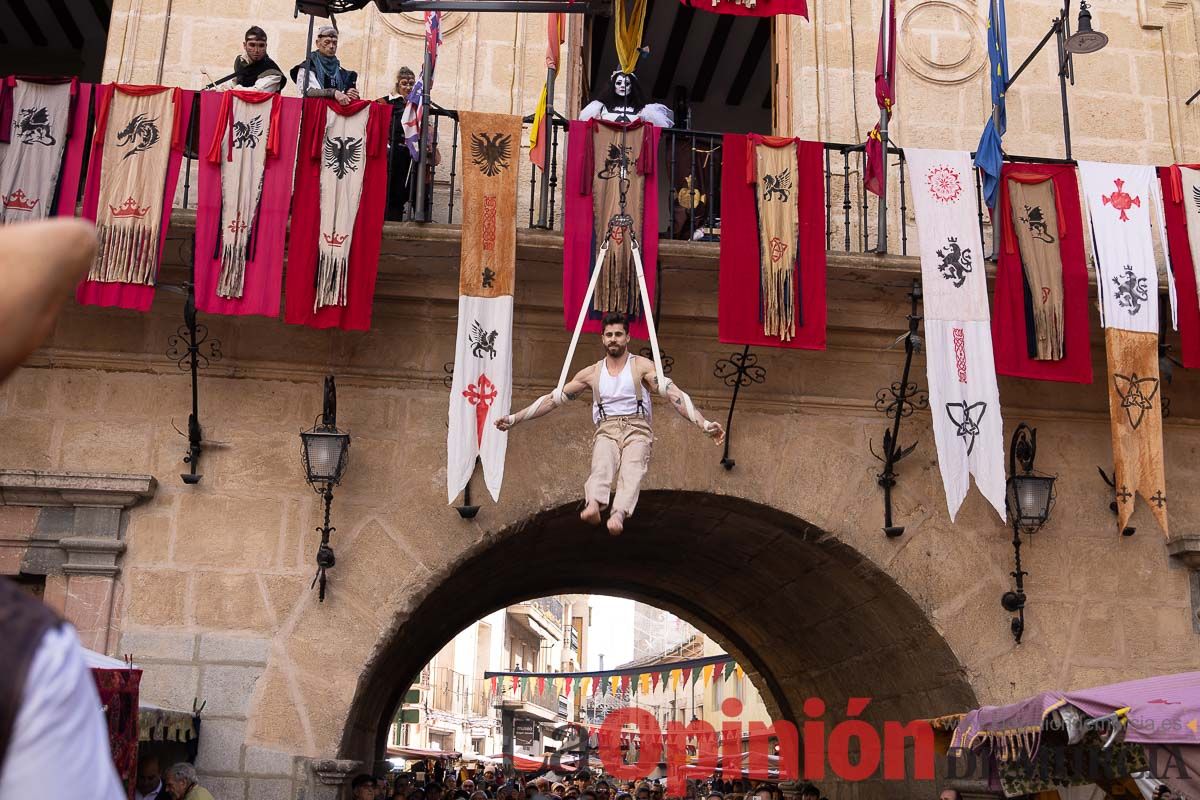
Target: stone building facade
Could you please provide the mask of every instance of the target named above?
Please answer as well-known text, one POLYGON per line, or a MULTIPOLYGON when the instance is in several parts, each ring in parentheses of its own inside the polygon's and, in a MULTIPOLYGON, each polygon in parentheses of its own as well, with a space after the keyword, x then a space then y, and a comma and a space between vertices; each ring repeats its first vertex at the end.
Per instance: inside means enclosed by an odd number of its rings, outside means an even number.
MULTIPOLYGON (((829 347, 825 352, 753 351, 768 378, 741 391, 730 443, 737 467, 724 470, 720 451, 677 419, 659 415, 653 465, 638 513, 619 540, 580 526, 576 515, 590 442, 585 410, 568 407, 511 435, 503 498, 466 520, 445 504, 446 364, 453 358, 459 248, 456 225, 387 224, 372 329, 365 333, 309 330, 262 318, 205 317, 225 356, 200 375, 201 418, 207 441, 196 486, 180 482, 190 380, 164 352, 182 317, 180 297, 161 291, 150 314, 68 307, 49 342, 0 391, 0 572, 44 578, 44 595, 79 627, 87 644, 113 654, 132 653, 144 670, 143 697, 175 708, 206 704, 198 766, 214 796, 239 800, 337 797, 346 776, 380 758, 387 725, 411 679, 458 630, 496 608, 546 593, 615 591, 668 609, 693 623, 745 666, 773 716, 801 721, 804 697, 820 695, 836 720, 852 696, 871 696, 870 720, 925 717, 1033 693, 1195 668, 1200 655, 1200 495, 1192 491, 1200 442, 1198 378, 1177 370, 1164 429, 1173 536, 1165 541, 1142 510, 1134 537, 1120 537, 1096 468, 1112 465, 1105 387, 1000 381, 1006 432, 1023 420, 1039 428, 1038 468, 1058 475, 1058 502, 1050 522, 1024 550, 1029 601, 1025 639, 1015 645, 998 598, 1011 584, 1011 532, 973 491, 953 525, 947 517, 927 412, 906 420, 903 437, 919 447, 902 465, 894 502, 905 536, 885 538, 872 444, 884 433, 875 392, 897 380, 903 355, 888 347, 905 327, 914 258, 831 253, 829 347), (353 434, 350 468, 333 504, 337 560, 324 604, 311 589, 321 503, 303 479, 297 434, 320 412, 321 376, 338 376, 338 424, 353 434)), ((1108 49, 1078 64, 1071 96, 1076 157, 1158 162, 1200 161, 1200 106, 1184 103, 1200 85, 1196 0, 1111 0, 1095 3, 1096 23, 1113 39, 1108 49)), ((841 141, 861 141, 876 116, 871 88, 878 3, 813 0, 813 20, 783 19, 774 24, 776 132, 841 141)), ((247 24, 263 24, 280 64, 300 60, 306 23, 282 0, 224 5, 194 0, 116 0, 105 67, 106 78, 197 86, 201 70, 223 75, 247 24)), ((984 0, 912 0, 901 3, 900 102, 894 132, 899 144, 973 148, 985 113, 984 0)), ((448 17, 436 99, 447 106, 527 114, 541 85, 544 23, 535 16, 448 17)), ((722 419, 731 391, 712 371, 731 351, 716 338, 717 247, 710 243, 663 243, 661 332, 677 380, 710 415, 722 419)), ((560 233, 521 229, 518 238, 513 402, 525 403, 554 383, 568 339, 562 323, 560 233)), ((386 19, 370 9, 341 17, 343 58, 364 67, 367 96, 386 93, 394 67, 420 61, 419 20, 386 19)), ((1044 57, 1010 94, 1008 149, 1019 154, 1061 155, 1056 83, 1044 57)), ((1053 0, 1009 0, 1010 50, 1015 61, 1037 41, 1056 9, 1053 0)), ((572 19, 559 106, 573 111, 582 96, 582 19, 572 19)), ((194 215, 176 211, 161 281, 184 281, 194 215)), ((839 787, 838 798, 899 797, 897 788, 870 782, 839 787)), ((576 367, 599 356, 584 342, 576 367)), ((1104 359, 1093 317, 1093 359, 1104 359)))

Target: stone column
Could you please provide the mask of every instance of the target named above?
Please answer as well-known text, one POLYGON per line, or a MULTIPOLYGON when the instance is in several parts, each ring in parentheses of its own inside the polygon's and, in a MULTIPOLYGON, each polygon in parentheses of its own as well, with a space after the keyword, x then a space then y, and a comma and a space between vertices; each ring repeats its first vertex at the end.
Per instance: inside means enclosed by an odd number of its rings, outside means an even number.
POLYGON ((1194 633, 1200 633, 1200 533, 1173 534, 1167 543, 1168 552, 1170 556, 1189 570, 1189 578, 1192 628, 1194 633))
POLYGON ((57 539, 58 551, 39 552, 37 559, 22 558, 21 571, 47 575, 45 601, 57 609, 77 630, 83 647, 105 653, 111 643, 114 611, 119 607, 119 559, 125 548, 121 535, 122 511, 155 494, 156 482, 152 476, 103 473, 49 472, 26 470, 0 470, 0 505, 40 507, 35 529, 44 544, 57 539))

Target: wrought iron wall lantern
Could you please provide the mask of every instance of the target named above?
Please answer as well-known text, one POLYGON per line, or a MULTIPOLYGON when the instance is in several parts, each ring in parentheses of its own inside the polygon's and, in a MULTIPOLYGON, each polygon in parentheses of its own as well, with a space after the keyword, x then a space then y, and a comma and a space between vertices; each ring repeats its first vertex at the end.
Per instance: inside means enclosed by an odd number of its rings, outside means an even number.
POLYGON ((172 290, 185 292, 184 322, 168 340, 167 356, 176 362, 180 370, 186 371, 190 369, 192 406, 186 434, 176 428, 177 433, 188 438, 188 447, 183 460, 189 467, 189 472, 179 474, 185 484, 196 485, 203 477, 198 471, 198 463, 205 445, 219 445, 219 443, 204 441, 198 411, 198 370, 222 358, 220 340, 210 336, 208 326, 197 322, 194 284, 189 282, 180 287, 164 287, 172 290))
POLYGON ((900 420, 911 415, 915 410, 928 408, 928 393, 909 380, 913 354, 924 346, 917 331, 922 318, 918 311, 918 304, 921 300, 922 294, 919 281, 914 279, 910 296, 911 308, 908 317, 909 330, 896 341, 903 340, 906 354, 901 379, 878 391, 876 397, 875 408, 893 422, 891 428, 884 431, 882 454, 875 452, 873 443, 869 442, 869 450, 884 465, 877 477, 877 482, 884 490, 884 534, 893 538, 903 535, 905 526, 896 526, 893 521, 892 490, 896 484, 895 465, 915 449, 917 441, 905 448, 899 444, 900 420))
POLYGON ((336 389, 334 375, 325 377, 322 415, 311 430, 301 432, 302 448, 302 458, 307 481, 324 500, 324 524, 316 529, 322 535, 316 558, 317 570, 311 588, 319 583, 319 600, 323 602, 326 590, 326 571, 334 566, 336 562, 334 551, 329 542, 331 533, 337 529, 330 526, 330 515, 333 496, 333 487, 339 484, 347 467, 350 433, 340 431, 336 426, 336 389))
POLYGON ((1033 468, 1036 452, 1036 430, 1021 422, 1014 432, 1010 445, 1009 470, 1006 497, 1006 507, 1012 525, 1015 569, 1011 574, 1015 580, 1016 590, 1005 592, 1001 599, 1001 605, 1007 611, 1017 615, 1011 619, 1011 630, 1017 643, 1021 642, 1025 625, 1024 612, 1026 601, 1023 578, 1030 573, 1022 570, 1020 553, 1022 532, 1030 535, 1041 529, 1047 522, 1056 498, 1054 486, 1057 477, 1038 472, 1033 468), (1019 463, 1021 472, 1016 471, 1019 463))
POLYGON ((1087 0, 1081 0, 1076 31, 1072 32, 1070 26, 1070 0, 1064 0, 1061 12, 1051 23, 1050 28, 1035 48, 1010 77, 1004 88, 1006 93, 1052 38, 1056 40, 1058 63, 1057 75, 1059 79, 1065 153, 1067 160, 1072 159, 1072 153, 1067 86, 1067 81, 1075 85, 1073 56, 1094 53, 1104 48, 1108 43, 1108 36, 1092 28, 1092 17, 1087 0))

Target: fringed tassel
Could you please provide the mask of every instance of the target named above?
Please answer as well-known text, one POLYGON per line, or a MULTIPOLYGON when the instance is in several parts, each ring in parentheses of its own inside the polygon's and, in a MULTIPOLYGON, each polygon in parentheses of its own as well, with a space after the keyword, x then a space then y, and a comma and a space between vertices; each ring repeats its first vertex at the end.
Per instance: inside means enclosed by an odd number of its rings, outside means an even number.
POLYGON ((98 282, 153 285, 157 263, 157 251, 158 233, 157 227, 141 226, 101 225, 98 229, 98 245, 97 254, 88 275, 88 280, 98 282))
POLYGON ((626 241, 619 244, 614 243, 605 262, 601 268, 601 272, 593 298, 593 309, 599 313, 612 312, 621 313, 631 317, 636 317, 641 313, 640 296, 632 254, 631 245, 626 241))
POLYGON ((790 341, 795 336, 794 281, 794 263, 789 261, 784 269, 779 269, 769 263, 763 265, 760 278, 763 289, 763 322, 765 335, 780 337, 782 341, 790 341))
POLYGON ((233 243, 225 244, 222 249, 221 262, 222 266, 217 291, 219 296, 229 299, 242 299, 244 288, 245 271, 247 260, 247 245, 242 236, 237 236, 233 243))
POLYGON ((323 252, 319 254, 314 305, 314 312, 324 307, 331 306, 345 306, 347 293, 348 259, 344 257, 334 256, 323 252))

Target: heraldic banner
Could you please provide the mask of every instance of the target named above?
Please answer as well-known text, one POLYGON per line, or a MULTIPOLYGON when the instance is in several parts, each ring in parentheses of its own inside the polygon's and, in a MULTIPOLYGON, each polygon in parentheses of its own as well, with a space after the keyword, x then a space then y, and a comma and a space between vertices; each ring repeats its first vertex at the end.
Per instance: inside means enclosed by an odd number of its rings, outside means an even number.
MULTIPOLYGON (((1153 166, 1078 162, 1093 241, 1101 321, 1105 329, 1110 410, 1119 529, 1124 530, 1133 512, 1135 495, 1143 496, 1164 533, 1168 532, 1162 429, 1162 396, 1158 363, 1158 339, 1159 325, 1158 278, 1151 219, 1152 201, 1162 207, 1153 166)), ((1173 309, 1175 305, 1174 284, 1169 284, 1173 309)))
POLYGON ((285 322, 319 328, 338 327, 350 330, 369 330, 386 201, 387 183, 387 147, 392 107, 367 101, 353 101, 344 106, 329 98, 308 98, 305 104, 297 157, 286 285, 285 322))
POLYGON ((1071 165, 1007 164, 1002 167, 998 212, 1001 232, 992 327, 997 373, 1021 378, 1082 383, 1092 383, 1092 365, 1088 313, 1088 277, 1083 242, 1085 238, 1076 173, 1071 165))
MULTIPOLYGON (((658 195, 656 169, 659 128, 640 120, 626 125, 596 119, 570 122, 568 137, 568 163, 564 202, 564 319, 567 330, 573 330, 590 281, 592 269, 613 217, 622 211, 620 200, 624 189, 626 213, 633 217, 649 296, 655 298, 658 239, 658 195)), ((631 243, 624 227, 614 232, 583 330, 590 333, 600 333, 600 321, 605 312, 618 312, 631 316, 630 335, 636 338, 649 337, 634 268, 631 243)))
POLYGON ((522 121, 518 116, 460 112, 460 134, 464 150, 462 211, 463 215, 456 352, 449 407, 447 450, 447 501, 452 503, 471 478, 477 456, 482 463, 485 482, 493 499, 498 501, 503 477, 507 434, 496 429, 493 421, 508 412, 511 400, 513 291, 515 275, 517 183, 522 121))
POLYGON ((169 222, 194 93, 170 87, 112 84, 100 87, 97 103, 96 123, 82 216, 96 222, 99 243, 97 255, 87 278, 77 290, 77 300, 84 304, 120 307, 146 311, 152 303, 156 276, 169 222))
POLYGON ((205 92, 201 94, 200 137, 202 156, 199 163, 196 233, 196 305, 200 311, 235 315, 254 314, 274 317, 279 313, 285 243, 301 101, 272 93, 232 90, 221 93, 205 92))
POLYGON ((1200 367, 1200 277, 1196 274, 1200 265, 1200 164, 1191 164, 1157 168, 1164 200, 1163 206, 1169 246, 1171 273, 1176 285, 1178 308, 1178 325, 1184 366, 1190 368, 1200 367))
POLYGON ((927 348, 927 373, 935 442, 951 521, 955 518, 969 488, 970 474, 975 476, 977 487, 1001 517, 1005 518, 1005 482, 1003 430, 992 344, 983 254, 978 224, 978 201, 973 186, 973 166, 968 152, 906 149, 919 236, 927 348))
POLYGON ((35 81, 8 77, 0 89, 0 139, 9 146, 0 151, 0 224, 37 220, 56 215, 74 216, 92 91, 92 84, 80 84, 74 79, 35 81))
POLYGON ((826 343, 826 269, 823 146, 817 142, 731 134, 724 137, 722 145, 722 226, 719 289, 719 339, 724 343, 824 350, 826 343), (757 260, 746 256, 757 252, 757 260))

